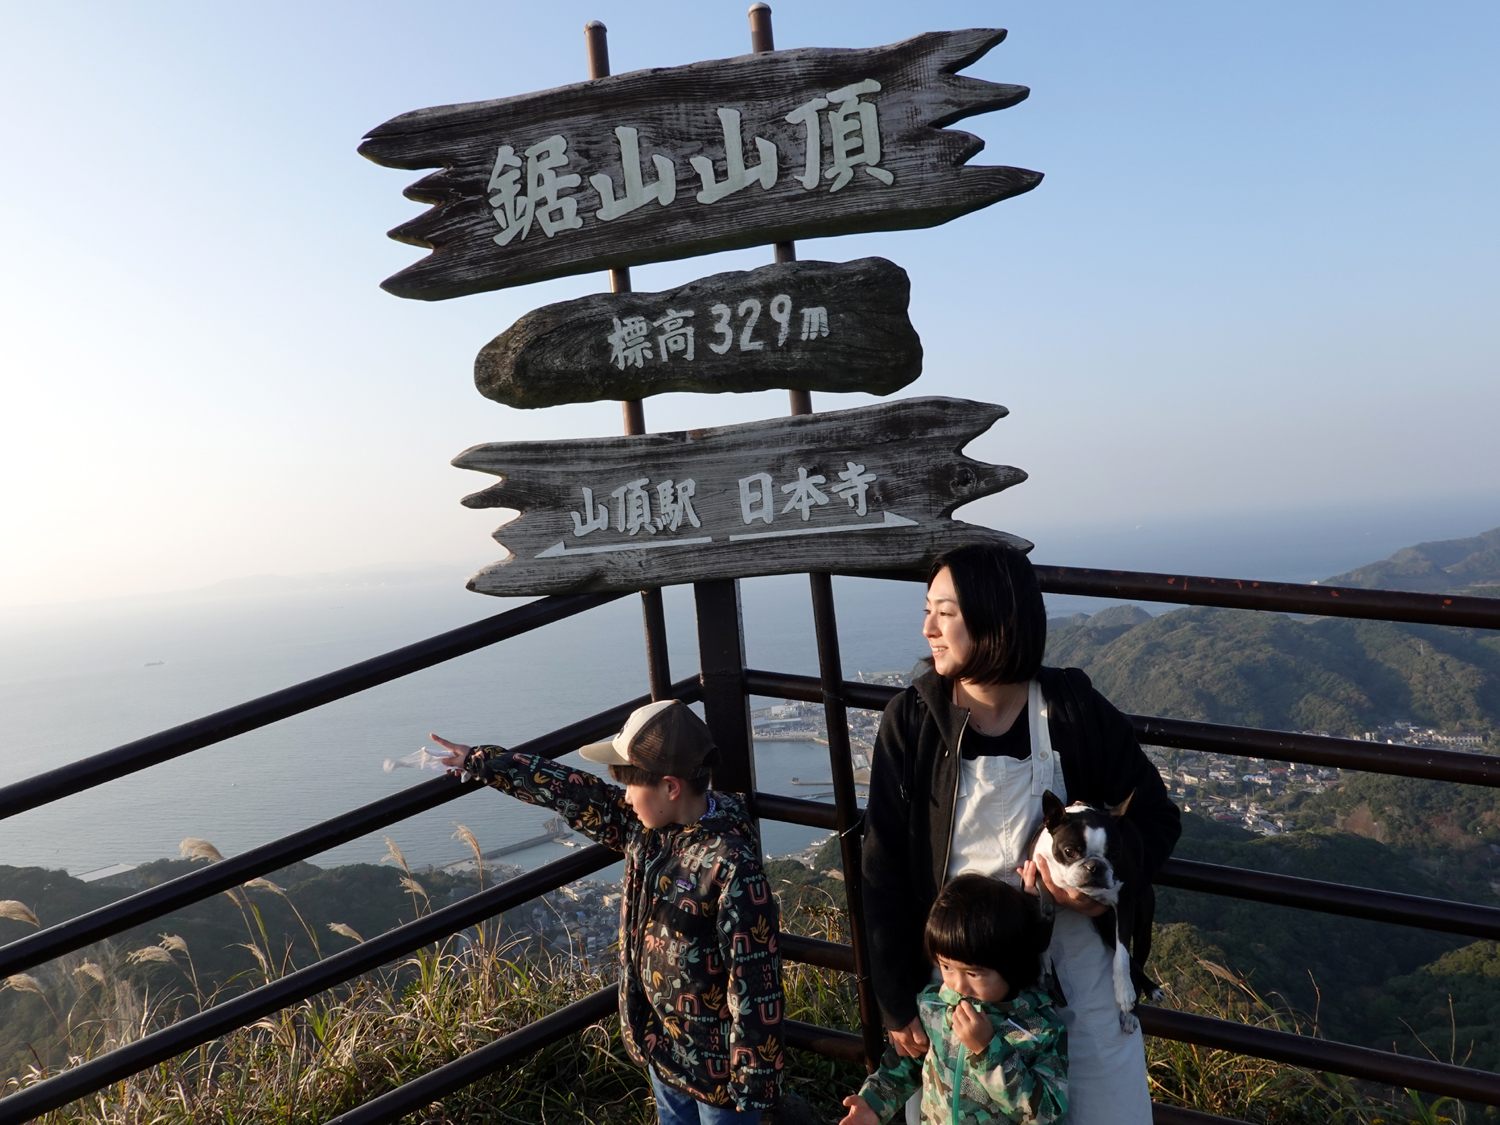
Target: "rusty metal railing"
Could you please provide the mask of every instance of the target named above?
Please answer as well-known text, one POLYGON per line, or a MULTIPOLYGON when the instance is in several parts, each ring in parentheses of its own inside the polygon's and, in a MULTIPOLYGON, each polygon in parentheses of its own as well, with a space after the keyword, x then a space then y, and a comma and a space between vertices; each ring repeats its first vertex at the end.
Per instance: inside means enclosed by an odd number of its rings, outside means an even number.
MULTIPOLYGON (((0 1100, 0 1124, 19 1122, 69 1102, 613 862, 614 854, 596 846, 505 883, 200 1013, 0 1100)), ((619 594, 547 598, 1 789, 1 819, 601 605, 619 594)), ((481 787, 444 776, 0 948, 0 976, 11 975, 481 787)), ((751 693, 822 702, 845 739, 830 747, 837 780, 848 763, 846 707, 881 709, 897 689, 842 681, 831 597, 817 615, 822 678, 744 669, 737 597, 717 584, 703 584, 698 599, 703 675, 670 686, 674 698, 704 701, 711 724, 736 754, 727 770, 755 790, 746 701, 751 693)), ((1040 566, 1037 571, 1046 592, 1500 629, 1500 600, 1040 566)), ((1489 1104, 1500 1104, 1500 1075, 1143 1005, 1141 1022, 1149 1034, 1489 1104)), ((1152 744, 1500 788, 1500 758, 1145 716, 1130 716, 1140 738, 1152 744)), ((1475 937, 1500 938, 1500 909, 1175 859, 1159 875, 1161 885, 1475 937)), ((397 1118, 607 1016, 614 1004, 607 991, 587 998, 350 1111, 337 1121, 373 1125, 397 1118)), ((758 817, 841 831, 850 903, 858 896, 857 806, 850 772, 833 805, 757 792, 752 803, 758 817)), ((869 1009, 860 1035, 787 1020, 787 1044, 849 1061, 868 1061, 873 1049, 869 1009)), ((516 747, 554 756, 615 730, 646 695, 516 747)), ((785 934, 783 956, 832 971, 855 972, 859 959, 853 947, 785 934)), ((1223 1119, 1159 1105, 1156 1119, 1164 1125, 1223 1119)), ((926 576, 903 572, 883 577, 920 581, 926 576)))

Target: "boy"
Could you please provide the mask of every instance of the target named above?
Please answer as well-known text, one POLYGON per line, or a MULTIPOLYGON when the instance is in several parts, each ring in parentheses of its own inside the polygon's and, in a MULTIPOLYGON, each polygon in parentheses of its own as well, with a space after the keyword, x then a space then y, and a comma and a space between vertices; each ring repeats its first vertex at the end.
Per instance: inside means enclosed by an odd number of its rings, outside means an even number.
POLYGON ((858 1093, 843 1100, 850 1111, 839 1125, 884 1125, 917 1089, 921 1089, 921 1120, 928 1125, 978 1125, 999 1120, 1045 1125, 1058 1121, 1067 1115, 1067 1031, 1045 994, 1034 988, 1040 974, 1042 930, 1035 905, 1014 887, 979 874, 962 874, 946 883, 931 907, 924 935, 925 952, 940 972, 942 983, 930 985, 918 995, 919 1017, 931 1043, 925 1060, 903 1057, 889 1047, 877 1071, 868 1078, 858 1093))
POLYGON ((469 747, 432 736, 448 753, 443 762, 523 801, 555 809, 578 831, 625 855, 620 933, 620 1014, 623 1040, 632 1060, 648 1069, 662 1125, 758 1125, 761 1111, 778 1103, 784 1063, 778 909, 762 870, 741 798, 708 789, 717 754, 707 725, 683 703, 669 699, 637 709, 614 739, 580 748, 583 758, 606 765, 624 789, 549 759, 506 751, 496 746, 469 747))

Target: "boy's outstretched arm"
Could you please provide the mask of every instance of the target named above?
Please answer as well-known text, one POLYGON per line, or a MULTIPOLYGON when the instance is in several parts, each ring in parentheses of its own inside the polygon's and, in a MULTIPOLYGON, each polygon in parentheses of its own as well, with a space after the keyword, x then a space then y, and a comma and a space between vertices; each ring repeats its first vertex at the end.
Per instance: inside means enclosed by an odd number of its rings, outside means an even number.
POLYGON ((598 843, 622 851, 632 829, 639 821, 624 799, 624 789, 587 772, 537 755, 520 754, 494 745, 467 746, 432 735, 432 739, 444 748, 443 763, 451 769, 464 769, 479 780, 526 803, 554 809, 574 828, 598 843))
POLYGON ((921 1088, 923 1059, 899 1055, 894 1047, 887 1047, 877 1069, 866 1078, 857 1095, 845 1099, 843 1104, 851 1107, 850 1112, 839 1125, 883 1125, 891 1120, 913 1094, 921 1088), (872 1115, 867 1120, 861 1112, 861 1108, 872 1115))
POLYGON ((1022 1030, 1009 1021, 997 1025, 992 1039, 983 1053, 969 1056, 965 1064, 972 1076, 1011 1120, 1032 1125, 1051 1125, 1065 1117, 1068 1112, 1066 1027, 1054 1017, 1054 1021, 1027 1019, 1028 1028, 1022 1030))
POLYGON ((749 874, 736 872, 725 882, 718 905, 717 934, 727 980, 725 1001, 730 1012, 728 1093, 738 1111, 773 1108, 779 1101, 784 1060, 784 1001, 779 950, 779 911, 767 879, 757 865, 749 874))

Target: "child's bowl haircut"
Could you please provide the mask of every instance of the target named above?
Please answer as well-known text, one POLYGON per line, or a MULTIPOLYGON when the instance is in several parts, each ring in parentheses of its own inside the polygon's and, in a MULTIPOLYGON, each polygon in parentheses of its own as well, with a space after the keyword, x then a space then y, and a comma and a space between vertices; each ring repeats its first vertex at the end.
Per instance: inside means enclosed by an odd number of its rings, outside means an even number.
POLYGON ((925 953, 935 965, 939 957, 963 964, 976 965, 996 970, 1008 984, 1012 995, 1035 984, 1039 977, 1043 932, 1037 905, 1028 896, 1008 883, 970 872, 951 879, 939 893, 928 916, 924 937, 925 953))

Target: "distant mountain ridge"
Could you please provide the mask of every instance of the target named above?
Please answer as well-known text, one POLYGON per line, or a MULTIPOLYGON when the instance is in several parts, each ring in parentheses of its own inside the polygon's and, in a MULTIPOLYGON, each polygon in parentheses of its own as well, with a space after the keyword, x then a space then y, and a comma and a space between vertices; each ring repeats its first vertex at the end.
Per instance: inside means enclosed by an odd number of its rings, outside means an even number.
MULTIPOLYGON (((1238 725, 1356 735, 1402 718, 1444 729, 1488 733, 1493 743, 1500 734, 1500 637, 1489 631, 1337 618, 1298 618, 1280 614, 1194 607, 1152 616, 1135 606, 1119 605, 1090 616, 1079 614, 1049 620, 1048 664, 1083 668, 1102 692, 1124 711, 1238 725)), ((1421 544, 1398 551, 1390 558, 1330 579, 1329 584, 1500 595, 1500 530, 1467 539, 1421 544)))
POLYGON ((1500 597, 1500 526, 1470 538, 1422 543, 1399 550, 1388 558, 1327 579, 1326 584, 1363 588, 1500 597))

